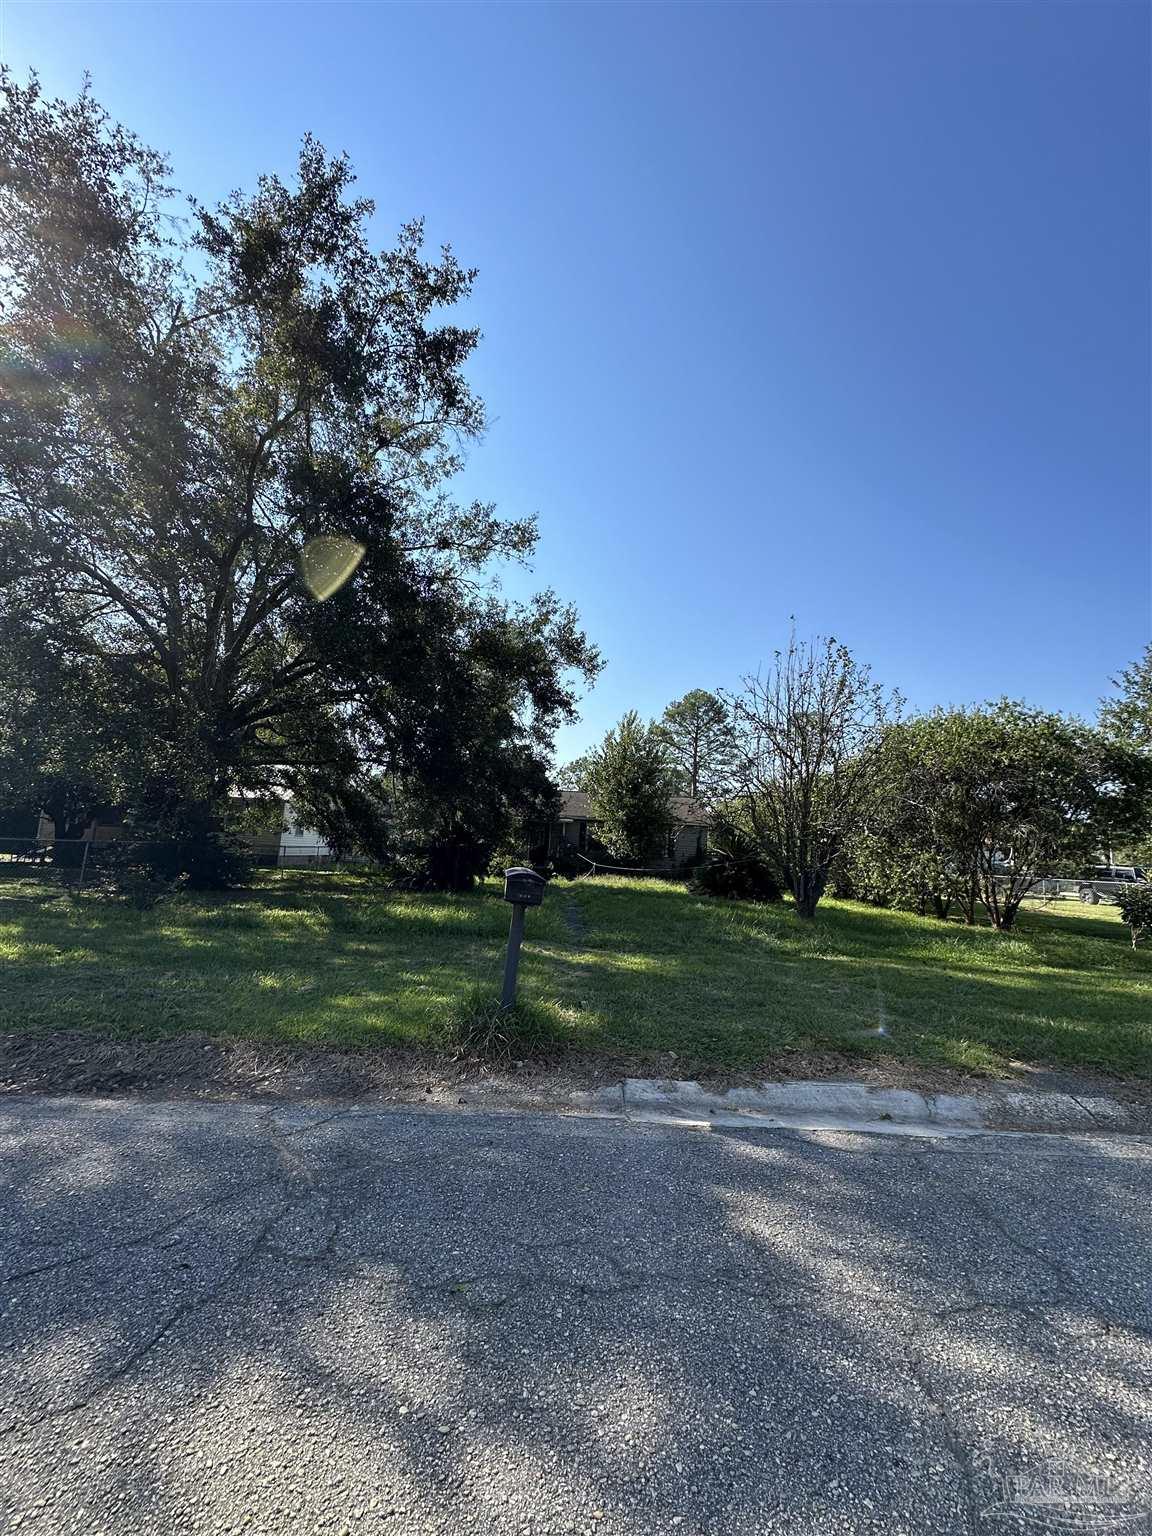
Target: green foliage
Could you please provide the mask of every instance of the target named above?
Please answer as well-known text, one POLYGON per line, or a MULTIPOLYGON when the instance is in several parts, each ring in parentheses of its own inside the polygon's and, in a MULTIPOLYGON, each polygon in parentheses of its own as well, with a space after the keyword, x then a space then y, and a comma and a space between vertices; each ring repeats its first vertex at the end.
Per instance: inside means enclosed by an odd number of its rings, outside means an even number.
MULTIPOLYGON (((1118 696, 1102 701, 1099 713, 1099 722, 1101 729, 1152 758, 1152 642, 1139 660, 1113 680, 1118 696)), ((1127 841, 1109 836, 1108 843, 1116 862, 1152 866, 1152 788, 1150 787, 1138 836, 1127 841)))
POLYGON ((135 861, 161 879, 175 881, 182 878, 191 890, 221 890, 245 880, 252 864, 241 838, 246 817, 240 801, 215 802, 187 798, 178 776, 156 775, 146 782, 127 818, 129 840, 116 846, 130 851, 135 861))
POLYGON ((124 801, 129 785, 137 783, 147 766, 147 744, 140 741, 128 672, 98 656, 76 655, 22 605, 12 600, 7 606, 0 591, 0 807, 34 822, 41 811, 52 819, 58 838, 80 838, 94 816, 124 801))
POLYGON ((472 889, 492 865, 491 853, 462 833, 456 841, 449 838, 414 843, 398 842, 383 867, 384 874, 400 889, 419 891, 466 891, 472 889))
POLYGON ((521 604, 502 599, 489 574, 500 561, 526 559, 536 542, 532 521, 500 519, 487 504, 456 505, 445 491, 485 418, 463 372, 479 334, 441 318, 471 292, 473 276, 447 249, 427 260, 419 223, 405 225, 391 248, 376 252, 366 236, 373 205, 352 195, 352 168, 306 139, 291 184, 272 174, 213 210, 194 205, 191 226, 177 221, 166 160, 109 119, 89 94, 56 102, 0 76, 0 261, 7 285, 0 323, 0 652, 15 639, 34 657, 34 701, 21 704, 19 731, 0 712, 0 801, 58 802, 67 826, 103 801, 148 806, 162 789, 195 807, 221 807, 233 791, 264 796, 286 789, 328 801, 333 825, 345 813, 338 787, 373 768, 447 809, 438 842, 465 834, 479 846, 538 800, 555 727, 574 716, 578 684, 600 665, 572 610, 547 592, 521 604), (325 601, 315 601, 298 571, 309 541, 335 535, 365 551, 353 577, 325 601))
POLYGON ((184 829, 184 835, 167 840, 148 840, 134 846, 141 867, 157 880, 174 882, 181 878, 190 890, 219 891, 244 882, 251 870, 251 859, 231 837, 211 826, 193 826, 189 819, 176 824, 173 830, 184 829))
POLYGON ((894 907, 946 919, 955 904, 962 906, 966 894, 962 880, 947 857, 907 835, 898 845, 877 828, 880 820, 873 809, 873 819, 850 836, 833 870, 830 886, 831 894, 867 902, 880 907, 894 907))
POLYGON ((735 823, 717 815, 711 824, 708 856, 692 873, 688 888, 698 894, 756 902, 780 902, 783 896, 780 880, 774 869, 761 856, 753 839, 735 823))
POLYGON ((1130 927, 1132 947, 1136 949, 1138 941, 1152 926, 1152 885, 1134 885, 1120 891, 1117 896, 1117 903, 1124 921, 1130 927))
POLYGON ((400 883, 411 889, 463 891, 471 888, 489 869, 497 848, 512 846, 512 832, 528 823, 548 822, 555 811, 555 796, 542 762, 525 754, 513 758, 506 754, 461 776, 453 783, 430 783, 424 778, 395 776, 379 790, 383 815, 375 847, 361 837, 363 850, 387 863, 400 883))
POLYGON ((498 999, 484 988, 474 987, 455 1003, 434 1031, 435 1044, 457 1060, 500 1064, 546 1055, 555 1055, 563 1044, 554 1019, 545 1008, 531 1002, 519 1002, 511 1009, 503 1010, 498 999))
POLYGON ((1102 729, 1144 751, 1152 753, 1152 643, 1149 643, 1140 659, 1121 673, 1112 683, 1118 691, 1118 696, 1102 701, 1099 713, 1099 722, 1102 729))
POLYGON ((996 928, 1011 929, 1022 901, 1040 877, 1090 860, 1109 837, 1134 831, 1142 824, 1152 764, 1131 748, 1079 722, 1006 700, 980 709, 943 711, 895 725, 885 737, 881 769, 866 816, 846 847, 853 888, 863 898, 945 916, 957 904, 972 923, 981 904, 996 928))
POLYGON ((662 855, 675 823, 670 801, 677 788, 677 773, 658 728, 644 723, 633 710, 606 734, 600 746, 590 753, 584 780, 596 826, 597 839, 613 857, 638 863, 662 855))
POLYGON ((830 638, 800 643, 793 633, 786 652, 777 652, 768 673, 745 677, 742 690, 725 698, 732 724, 730 780, 733 813, 755 842, 768 865, 780 871, 793 895, 797 915, 811 919, 849 837, 858 828, 883 771, 883 745, 886 727, 900 700, 887 697, 845 646, 830 638))
MULTIPOLYGON (((1146 836, 1138 840, 1110 842, 1106 845, 1112 862, 1118 865, 1136 865, 1147 869, 1152 868, 1152 836, 1146 836)), ((1144 822, 1144 826, 1152 828, 1152 804, 1150 804, 1148 814, 1144 822)), ((1071 874, 1075 875, 1079 871, 1073 870, 1071 874)))
POLYGON ((73 894, 78 901, 95 894, 110 902, 122 903, 139 911, 149 911, 174 894, 178 884, 178 877, 166 875, 139 849, 123 844, 109 844, 98 859, 91 859, 83 887, 76 887, 73 894))
POLYGON ((732 747, 729 711, 719 696, 702 689, 695 689, 667 706, 656 729, 678 771, 680 791, 695 800, 711 803, 723 792, 730 763, 732 747))
POLYGON ((1134 833, 1144 823, 1152 761, 1083 723, 1005 700, 984 710, 940 714, 922 727, 932 752, 933 737, 944 754, 944 774, 922 785, 923 798, 943 796, 945 809, 941 823, 958 864, 976 883, 982 903, 995 927, 1011 928, 1020 903, 1038 876, 1092 857, 1108 838, 1134 833), (1010 852, 1012 870, 1006 877, 997 867, 996 854, 1010 852))
POLYGON ((556 772, 556 783, 561 790, 572 790, 581 791, 586 789, 586 777, 593 756, 588 752, 559 767, 556 772))
POLYGON ((858 822, 847 834, 835 868, 836 893, 884 907, 896 907, 945 918, 958 906, 969 922, 975 922, 978 894, 973 867, 960 845, 957 784, 948 778, 950 769, 964 770, 969 764, 962 741, 925 725, 921 719, 892 725, 883 738, 869 796, 861 806, 858 822), (949 757, 949 746, 957 747, 957 756, 949 757))

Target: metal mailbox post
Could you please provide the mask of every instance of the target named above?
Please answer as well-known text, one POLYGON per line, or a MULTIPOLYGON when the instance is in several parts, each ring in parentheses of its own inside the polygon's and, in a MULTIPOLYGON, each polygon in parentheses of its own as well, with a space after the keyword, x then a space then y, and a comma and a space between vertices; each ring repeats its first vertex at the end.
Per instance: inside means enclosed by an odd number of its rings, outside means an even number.
POLYGON ((526 907, 542 905, 545 879, 530 868, 515 867, 505 871, 504 900, 513 905, 505 964, 501 1008, 505 1010, 511 1009, 515 1004, 520 949, 524 931, 524 915, 526 907))

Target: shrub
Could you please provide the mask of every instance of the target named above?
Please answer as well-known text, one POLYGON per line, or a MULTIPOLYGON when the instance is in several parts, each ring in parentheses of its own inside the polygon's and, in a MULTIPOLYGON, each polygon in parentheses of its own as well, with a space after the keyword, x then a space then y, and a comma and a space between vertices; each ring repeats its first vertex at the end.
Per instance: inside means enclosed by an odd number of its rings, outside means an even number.
POLYGON ((118 841, 99 849, 89 861, 87 877, 83 890, 96 893, 111 902, 121 902, 140 911, 150 910, 176 890, 179 876, 158 871, 151 859, 143 856, 138 845, 118 841))
POLYGON ((229 835, 207 829, 195 835, 168 841, 145 842, 136 846, 138 864, 158 880, 173 882, 181 878, 191 888, 197 890, 225 890, 244 883, 250 873, 251 859, 229 835))
POLYGON ((416 891, 469 891, 493 865, 491 850, 466 838, 420 842, 404 842, 397 845, 382 865, 390 882, 400 889, 416 891))
POLYGON ((777 871, 764 857, 745 826, 718 810, 713 816, 709 848, 705 861, 692 871, 687 887, 693 893, 725 898, 762 902, 777 902, 782 899, 783 887, 777 871))
POLYGON ((782 889, 779 881, 772 869, 764 860, 754 855, 741 856, 717 851, 693 872, 688 887, 693 893, 726 898, 762 902, 779 902, 782 898, 782 889))
POLYGON ((487 989, 476 987, 458 1002, 433 1032, 435 1043, 457 1060, 477 1060, 491 1063, 512 1061, 555 1051, 563 1045, 552 1017, 537 1004, 520 1003, 506 1012, 487 989))
POLYGON ((570 844, 562 840, 552 856, 551 863, 553 872, 565 879, 572 880, 588 871, 588 864, 582 860, 570 844))
POLYGON ((1124 921, 1131 929, 1132 947, 1135 949, 1142 934, 1152 927, 1152 885, 1136 885, 1122 891, 1116 899, 1124 921))
POLYGON ((177 787, 151 784, 125 818, 125 834, 109 856, 115 866, 141 868, 158 880, 182 884, 194 890, 224 890, 244 883, 251 872, 251 854, 240 842, 245 820, 244 814, 235 815, 230 806, 222 809, 207 799, 180 798, 177 787))
POLYGON ((534 843, 526 852, 523 846, 506 845, 495 850, 491 856, 488 868, 488 874, 501 880, 508 868, 524 866, 531 868, 546 881, 558 875, 570 880, 580 872, 580 866, 566 843, 562 842, 554 854, 550 855, 546 843, 534 843))
POLYGON ((842 854, 833 863, 829 872, 828 883, 826 888, 827 894, 835 898, 845 900, 866 900, 861 894, 856 868, 850 855, 842 854))
POLYGON ((843 899, 857 900, 881 908, 896 908, 946 920, 954 904, 965 905, 965 897, 972 903, 971 879, 956 862, 934 851, 916 847, 891 836, 861 828, 853 832, 829 872, 828 894, 843 899))

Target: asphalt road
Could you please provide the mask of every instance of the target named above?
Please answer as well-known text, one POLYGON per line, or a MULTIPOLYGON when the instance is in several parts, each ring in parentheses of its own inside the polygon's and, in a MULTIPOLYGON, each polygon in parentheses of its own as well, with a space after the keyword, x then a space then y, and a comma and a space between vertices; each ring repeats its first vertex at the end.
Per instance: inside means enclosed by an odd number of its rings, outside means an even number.
POLYGON ((33 1532, 499 1533, 951 1533, 1138 1529, 1152 1507, 1152 1320, 1150 1264, 1152 1142, 1130 1139, 989 1138, 942 1142, 824 1133, 701 1133, 590 1120, 22 1099, 0 1105, 0 1529, 33 1532))

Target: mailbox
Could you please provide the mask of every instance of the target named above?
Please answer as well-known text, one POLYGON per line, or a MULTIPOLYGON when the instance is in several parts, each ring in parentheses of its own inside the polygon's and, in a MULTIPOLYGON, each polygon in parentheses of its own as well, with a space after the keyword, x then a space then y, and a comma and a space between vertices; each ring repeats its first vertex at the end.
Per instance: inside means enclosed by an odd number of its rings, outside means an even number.
POLYGON ((545 880, 532 869, 523 867, 516 867, 506 870, 505 876, 504 900, 519 906, 536 906, 542 904, 545 880))

